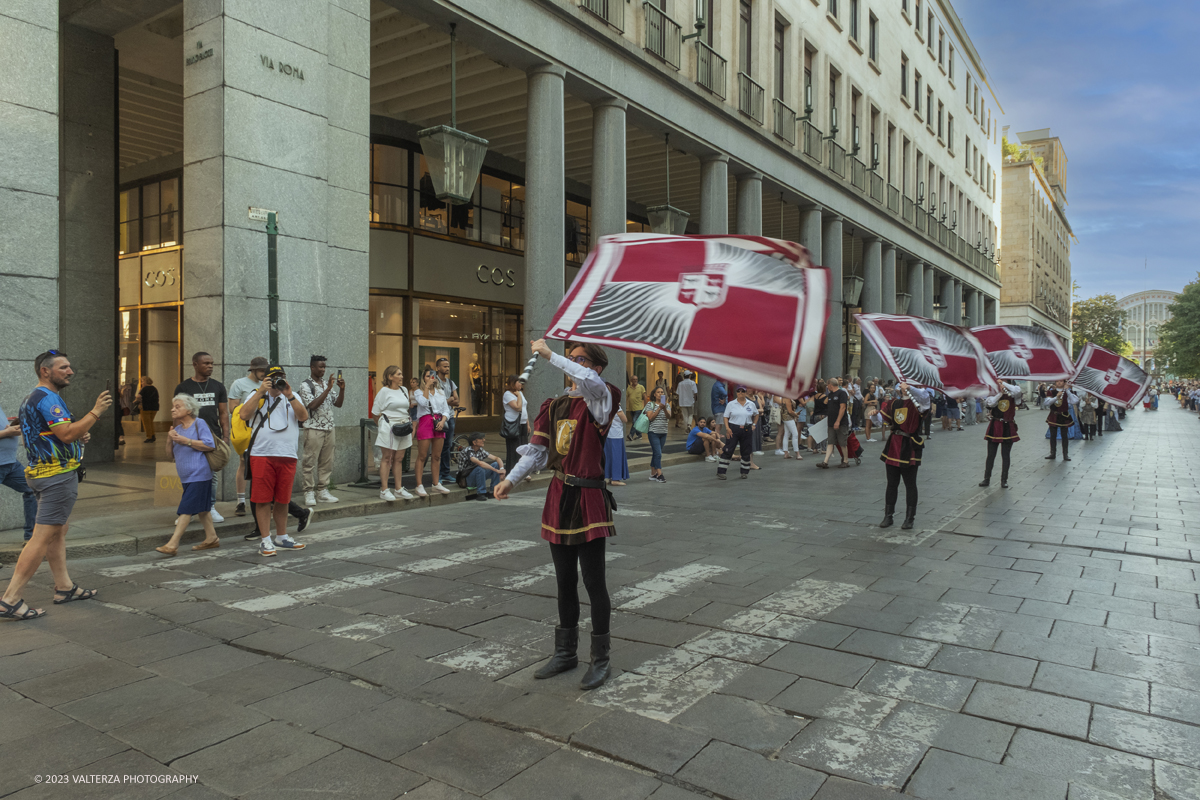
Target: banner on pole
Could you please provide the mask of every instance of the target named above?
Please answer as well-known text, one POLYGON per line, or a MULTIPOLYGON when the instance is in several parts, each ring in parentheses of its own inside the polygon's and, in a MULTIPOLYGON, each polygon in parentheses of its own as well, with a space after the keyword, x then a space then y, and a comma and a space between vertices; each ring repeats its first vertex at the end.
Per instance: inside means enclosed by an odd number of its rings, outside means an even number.
POLYGON ((1000 378, 1016 380, 1051 381, 1070 378, 1075 371, 1069 355, 1057 337, 1048 331, 1032 326, 993 325, 971 328, 970 332, 979 340, 993 368, 1000 378))
POLYGON ((1088 343, 1082 351, 1076 363, 1072 382, 1078 387, 1109 402, 1127 408, 1134 407, 1148 390, 1153 378, 1131 361, 1093 343, 1088 343))
POLYGON ((815 382, 828 311, 829 270, 811 265, 807 249, 795 243, 754 236, 678 236, 651 234, 625 234, 602 237, 593 249, 549 325, 548 338, 605 345, 683 365, 721 379, 794 398, 815 382))
POLYGON ((855 318, 864 336, 882 357, 889 368, 902 381, 941 391, 952 397, 971 397, 999 392, 998 378, 979 340, 966 329, 920 317, 877 314, 856 314, 855 318))

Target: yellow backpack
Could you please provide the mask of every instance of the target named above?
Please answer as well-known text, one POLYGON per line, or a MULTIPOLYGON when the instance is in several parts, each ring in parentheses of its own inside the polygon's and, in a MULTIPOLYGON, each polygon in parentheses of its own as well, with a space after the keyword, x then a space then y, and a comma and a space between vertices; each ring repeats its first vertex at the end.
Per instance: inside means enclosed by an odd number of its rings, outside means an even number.
MULTIPOLYGON (((253 431, 252 423, 254 416, 249 423, 240 417, 240 408, 245 404, 240 404, 232 410, 231 419, 231 428, 230 443, 239 456, 244 454, 251 442, 253 431)), ((259 406, 260 410, 266 398, 260 398, 259 406)))

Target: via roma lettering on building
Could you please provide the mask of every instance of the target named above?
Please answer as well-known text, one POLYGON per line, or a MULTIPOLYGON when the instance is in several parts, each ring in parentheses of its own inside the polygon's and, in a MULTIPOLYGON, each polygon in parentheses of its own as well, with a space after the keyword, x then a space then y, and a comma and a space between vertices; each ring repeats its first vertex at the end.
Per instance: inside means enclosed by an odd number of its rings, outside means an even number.
POLYGON ((500 267, 490 267, 485 264, 480 264, 477 268, 476 272, 477 278, 481 283, 491 283, 496 286, 502 286, 515 287, 515 271, 512 269, 505 270, 500 267))
POLYGON ((293 65, 287 64, 281 61, 277 67, 275 61, 266 55, 260 55, 262 65, 267 68, 278 72, 281 74, 294 77, 304 81, 304 74, 302 69, 293 65))

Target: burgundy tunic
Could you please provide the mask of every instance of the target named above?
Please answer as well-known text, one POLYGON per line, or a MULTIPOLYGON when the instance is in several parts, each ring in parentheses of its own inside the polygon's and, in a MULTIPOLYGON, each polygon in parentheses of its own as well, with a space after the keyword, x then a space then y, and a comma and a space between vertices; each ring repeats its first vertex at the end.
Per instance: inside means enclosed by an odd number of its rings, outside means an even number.
POLYGON ((924 443, 924 438, 917 434, 922 424, 922 415, 916 403, 911 399, 895 399, 885 403, 882 412, 885 426, 889 428, 889 435, 880 459, 886 464, 901 467, 918 467, 921 462, 924 443))
MULTIPOLYGON (((616 506, 611 494, 604 486, 604 443, 612 418, 601 425, 592 416, 583 397, 562 396, 544 401, 536 420, 530 442, 547 448, 547 468, 555 472, 548 490, 542 516, 541 537, 554 544, 582 544, 595 539, 614 536, 613 512, 616 506), (558 474, 599 481, 600 485, 594 488, 572 486, 565 484, 558 474)), ((615 418, 621 394, 615 386, 606 384, 610 392, 612 413, 615 418)))
POLYGON ((1019 441, 1018 429, 1015 420, 1016 405, 1012 397, 1004 396, 990 409, 991 419, 985 436, 986 440, 999 442, 1010 441, 1014 442, 1019 441))
POLYGON ((1075 423, 1070 411, 1070 404, 1065 390, 1058 392, 1057 399, 1049 407, 1049 413, 1046 421, 1048 425, 1056 427, 1070 427, 1075 423))

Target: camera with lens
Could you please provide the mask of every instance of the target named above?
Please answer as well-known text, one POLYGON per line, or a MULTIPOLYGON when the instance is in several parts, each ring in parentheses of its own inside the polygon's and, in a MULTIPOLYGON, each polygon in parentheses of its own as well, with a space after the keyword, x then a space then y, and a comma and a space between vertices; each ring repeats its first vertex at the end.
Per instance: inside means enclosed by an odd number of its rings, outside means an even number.
POLYGON ((283 369, 279 367, 274 367, 268 371, 267 378, 271 381, 271 385, 273 389, 281 391, 288 386, 285 373, 283 369))

